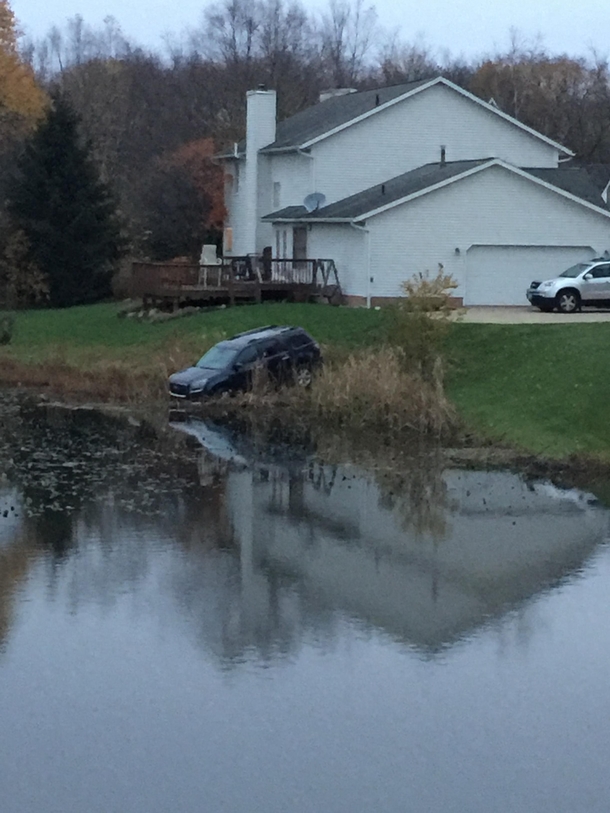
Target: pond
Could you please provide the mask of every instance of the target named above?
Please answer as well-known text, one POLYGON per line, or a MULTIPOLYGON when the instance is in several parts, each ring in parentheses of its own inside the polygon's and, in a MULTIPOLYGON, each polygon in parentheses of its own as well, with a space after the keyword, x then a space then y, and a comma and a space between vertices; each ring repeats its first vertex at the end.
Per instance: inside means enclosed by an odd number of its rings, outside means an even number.
POLYGON ((590 493, 527 479, 511 472, 446 469, 433 449, 399 456, 250 433, 192 419, 177 421, 163 438, 147 424, 86 410, 59 409, 5 396, 1 409, 0 470, 0 784, 2 813, 381 813, 542 813, 610 810, 610 712, 609 513, 590 493))

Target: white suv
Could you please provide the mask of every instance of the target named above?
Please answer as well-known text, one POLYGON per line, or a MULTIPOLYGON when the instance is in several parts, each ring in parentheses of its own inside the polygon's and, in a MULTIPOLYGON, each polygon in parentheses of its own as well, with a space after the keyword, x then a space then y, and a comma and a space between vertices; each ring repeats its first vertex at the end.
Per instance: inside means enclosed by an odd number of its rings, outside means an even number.
POLYGON ((610 307, 610 259, 603 258, 576 264, 555 278, 541 282, 535 281, 531 283, 526 295, 531 304, 543 311, 551 311, 555 309, 562 313, 571 313, 579 311, 582 306, 603 306, 610 307))

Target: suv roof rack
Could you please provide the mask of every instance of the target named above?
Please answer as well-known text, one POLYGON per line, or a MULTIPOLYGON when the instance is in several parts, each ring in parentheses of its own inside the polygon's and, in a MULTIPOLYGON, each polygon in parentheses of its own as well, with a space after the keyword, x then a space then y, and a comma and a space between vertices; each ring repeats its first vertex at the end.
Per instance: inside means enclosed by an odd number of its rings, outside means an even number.
POLYGON ((278 325, 266 325, 236 334, 229 339, 230 340, 251 336, 273 330, 284 332, 299 329, 293 326, 287 325, 280 326, 278 325))
POLYGON ((238 333, 231 337, 232 339, 239 338, 250 335, 259 333, 264 331, 273 329, 277 327, 277 325, 266 325, 238 333))

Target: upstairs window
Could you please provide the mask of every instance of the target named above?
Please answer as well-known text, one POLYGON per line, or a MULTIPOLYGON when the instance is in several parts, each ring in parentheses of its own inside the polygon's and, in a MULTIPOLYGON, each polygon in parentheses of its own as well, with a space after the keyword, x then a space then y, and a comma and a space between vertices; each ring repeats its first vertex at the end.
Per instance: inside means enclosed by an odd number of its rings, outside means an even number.
POLYGON ((274 209, 279 209, 281 204, 281 182, 273 182, 273 205, 274 209))

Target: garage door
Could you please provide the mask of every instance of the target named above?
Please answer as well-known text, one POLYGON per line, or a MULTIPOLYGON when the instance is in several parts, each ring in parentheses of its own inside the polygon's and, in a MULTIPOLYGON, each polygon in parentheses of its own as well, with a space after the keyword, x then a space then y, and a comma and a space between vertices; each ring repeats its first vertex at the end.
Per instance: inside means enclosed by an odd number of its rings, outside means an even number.
POLYGON ((466 305, 527 305, 526 290, 532 280, 542 280, 554 277, 575 263, 591 259, 595 253, 590 246, 551 247, 535 246, 479 246, 473 246, 467 251, 466 262, 466 285, 464 301, 466 305))

